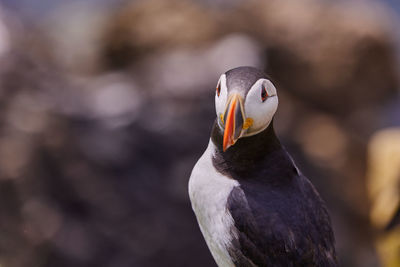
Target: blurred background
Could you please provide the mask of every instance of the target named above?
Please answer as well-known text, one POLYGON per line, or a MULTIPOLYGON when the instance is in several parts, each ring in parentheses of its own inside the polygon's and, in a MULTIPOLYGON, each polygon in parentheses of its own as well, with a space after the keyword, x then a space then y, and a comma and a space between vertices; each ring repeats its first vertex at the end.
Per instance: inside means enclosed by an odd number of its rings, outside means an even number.
POLYGON ((92 0, 0 0, 0 267, 102 266, 107 267, 194 266, 216 266, 203 240, 189 202, 187 184, 192 168, 205 149, 215 116, 214 103, 215 87, 220 74, 233 67, 249 65, 265 69, 278 89, 280 104, 274 123, 279 136, 302 170, 312 181, 328 205, 333 223, 341 267, 400 266, 400 85, 400 4, 398 0, 375 1, 283 0, 248 1, 238 0, 148 0, 144 1, 92 0))

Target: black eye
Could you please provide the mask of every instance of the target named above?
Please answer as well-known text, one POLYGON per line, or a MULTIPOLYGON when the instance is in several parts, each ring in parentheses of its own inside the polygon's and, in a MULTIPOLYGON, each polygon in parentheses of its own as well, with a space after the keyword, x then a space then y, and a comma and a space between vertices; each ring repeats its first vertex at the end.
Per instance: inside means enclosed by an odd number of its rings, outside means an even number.
POLYGON ((216 88, 216 91, 218 98, 220 95, 221 88, 220 83, 219 83, 216 88))
POLYGON ((268 95, 265 87, 263 84, 261 92, 261 97, 263 103, 266 99, 267 99, 268 95))

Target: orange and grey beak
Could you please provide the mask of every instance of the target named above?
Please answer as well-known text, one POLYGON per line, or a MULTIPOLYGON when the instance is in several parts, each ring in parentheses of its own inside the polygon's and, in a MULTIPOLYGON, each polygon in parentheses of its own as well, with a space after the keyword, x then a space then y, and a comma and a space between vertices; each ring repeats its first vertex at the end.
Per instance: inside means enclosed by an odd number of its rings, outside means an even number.
POLYGON ((243 104, 243 100, 239 94, 233 94, 230 98, 223 118, 224 124, 223 149, 224 152, 238 140, 242 133, 243 125, 244 121, 243 104))

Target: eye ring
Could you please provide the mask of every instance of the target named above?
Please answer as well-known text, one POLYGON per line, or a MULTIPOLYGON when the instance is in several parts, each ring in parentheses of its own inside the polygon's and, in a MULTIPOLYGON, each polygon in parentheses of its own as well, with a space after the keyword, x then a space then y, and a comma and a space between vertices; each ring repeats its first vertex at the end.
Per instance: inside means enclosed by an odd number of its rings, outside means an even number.
POLYGON ((261 96, 262 103, 263 102, 265 102, 266 98, 267 100, 268 94, 264 85, 262 85, 261 96))
POLYGON ((220 96, 221 88, 221 86, 219 82, 216 88, 216 92, 218 97, 220 96))

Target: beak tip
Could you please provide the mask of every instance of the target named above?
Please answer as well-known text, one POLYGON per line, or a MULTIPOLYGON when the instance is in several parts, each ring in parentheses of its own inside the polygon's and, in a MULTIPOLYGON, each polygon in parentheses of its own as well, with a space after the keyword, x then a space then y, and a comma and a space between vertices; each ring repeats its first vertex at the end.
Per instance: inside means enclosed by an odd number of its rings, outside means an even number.
POLYGON ((223 152, 225 152, 233 145, 234 145, 235 142, 229 141, 231 142, 229 142, 225 144, 223 144, 223 152))
POLYGON ((229 147, 229 145, 225 143, 224 143, 222 147, 223 148, 223 152, 225 152, 229 147))

